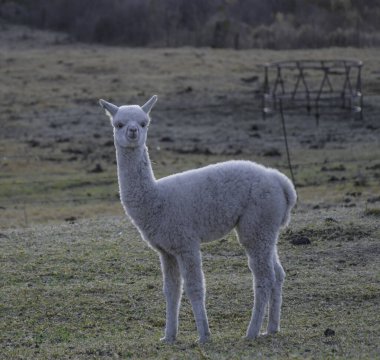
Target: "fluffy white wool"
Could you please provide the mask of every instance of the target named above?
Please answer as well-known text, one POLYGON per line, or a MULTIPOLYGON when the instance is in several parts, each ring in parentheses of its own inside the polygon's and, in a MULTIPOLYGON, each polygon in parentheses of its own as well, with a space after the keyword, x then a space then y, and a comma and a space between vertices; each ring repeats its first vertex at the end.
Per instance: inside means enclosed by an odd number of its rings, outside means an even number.
POLYGON ((248 161, 230 161, 184 172, 156 180, 152 170, 146 145, 147 129, 150 121, 149 114, 157 99, 154 95, 143 107, 135 105, 118 107, 103 100, 99 102, 110 117, 113 126, 121 201, 126 212, 140 232, 142 237, 159 253, 164 280, 164 291, 166 298, 166 325, 164 341, 173 342, 176 338, 178 330, 178 315, 183 283, 192 306, 200 341, 205 342, 210 335, 205 305, 205 285, 201 262, 200 243, 221 238, 235 228, 240 242, 246 250, 249 266, 253 274, 255 298, 251 320, 246 335, 250 339, 259 335, 266 307, 270 308, 267 334, 279 331, 282 296, 282 286, 285 274, 278 258, 276 244, 280 228, 288 224, 291 210, 296 202, 296 193, 290 180, 280 172, 248 161))

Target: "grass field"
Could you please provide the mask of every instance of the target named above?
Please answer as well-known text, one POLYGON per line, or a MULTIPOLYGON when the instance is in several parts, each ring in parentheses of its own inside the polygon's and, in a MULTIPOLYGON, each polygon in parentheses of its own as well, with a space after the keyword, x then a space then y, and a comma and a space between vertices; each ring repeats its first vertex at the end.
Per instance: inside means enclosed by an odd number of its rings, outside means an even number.
POLYGON ((378 266, 380 229, 380 105, 380 71, 378 64, 380 49, 325 49, 281 52, 261 50, 163 49, 131 49, 70 43, 64 35, 34 31, 26 28, 3 25, 0 34, 0 125, 0 359, 100 358, 188 359, 287 358, 379 358, 379 331, 380 275, 378 266), (286 116, 293 165, 300 200, 289 228, 282 233, 279 244, 280 256, 288 276, 285 284, 282 330, 278 335, 251 342, 242 339, 249 319, 253 299, 251 278, 244 253, 233 235, 203 247, 204 268, 207 282, 207 305, 213 341, 203 346, 197 345, 195 324, 186 295, 181 309, 179 340, 173 347, 159 343, 164 327, 164 301, 158 257, 141 240, 137 232, 123 214, 118 198, 115 161, 111 126, 96 102, 99 97, 118 103, 144 103, 154 92, 159 95, 149 134, 150 153, 156 177, 226 159, 248 159, 278 168, 288 174, 280 120, 276 115, 264 121, 261 117, 258 93, 262 79, 261 64, 273 60, 307 58, 359 58, 363 60, 364 122, 353 121, 350 114, 322 116, 318 128, 313 117, 302 114, 286 116), (305 238, 310 242, 301 246, 294 243, 305 238))
POLYGON ((161 345, 158 339, 163 335, 164 321, 164 305, 158 257, 141 240, 135 229, 124 219, 108 217, 81 221, 73 224, 32 226, 27 229, 8 230, 1 233, 2 294, 0 335, 2 358, 48 359, 57 358, 181 358, 185 359, 270 358, 377 358, 379 353, 378 337, 379 333, 378 308, 379 299, 378 244, 379 232, 378 219, 365 215, 356 209, 346 209, 338 211, 316 211, 311 219, 304 215, 295 215, 291 231, 284 233, 280 241, 280 252, 287 275, 284 291, 282 331, 277 335, 252 342, 243 339, 250 315, 252 299, 251 280, 244 253, 232 234, 221 241, 203 246, 204 269, 208 287, 207 304, 213 341, 201 347, 196 344, 197 334, 189 303, 184 296, 180 317, 180 332, 178 342, 175 346, 161 345), (292 245, 291 239, 303 235, 312 240, 310 245, 292 245), (355 218, 356 222, 346 223, 345 218, 355 218))

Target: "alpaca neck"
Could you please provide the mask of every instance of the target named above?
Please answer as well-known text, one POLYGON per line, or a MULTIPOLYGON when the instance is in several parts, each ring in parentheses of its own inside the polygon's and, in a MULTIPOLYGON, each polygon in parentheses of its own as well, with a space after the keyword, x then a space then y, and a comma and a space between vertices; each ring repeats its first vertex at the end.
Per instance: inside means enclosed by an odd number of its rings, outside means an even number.
POLYGON ((118 178, 121 200, 125 209, 132 217, 135 212, 134 209, 140 209, 144 207, 144 204, 150 203, 156 195, 156 181, 152 169, 147 148, 145 146, 141 148, 140 147, 131 149, 121 148, 117 147, 116 151, 117 157, 118 178))

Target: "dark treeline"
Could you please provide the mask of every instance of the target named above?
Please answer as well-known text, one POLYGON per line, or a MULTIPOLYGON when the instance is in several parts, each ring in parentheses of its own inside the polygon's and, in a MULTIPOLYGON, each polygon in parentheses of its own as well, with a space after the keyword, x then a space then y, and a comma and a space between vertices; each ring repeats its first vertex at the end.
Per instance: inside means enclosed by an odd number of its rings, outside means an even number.
POLYGON ((16 0, 10 1, 0 0, 0 16, 6 20, 30 25, 38 28, 57 30, 67 32, 74 40, 133 46, 201 46, 247 48, 270 48, 279 49, 307 47, 346 46, 380 46, 380 0, 32 0, 16 0))

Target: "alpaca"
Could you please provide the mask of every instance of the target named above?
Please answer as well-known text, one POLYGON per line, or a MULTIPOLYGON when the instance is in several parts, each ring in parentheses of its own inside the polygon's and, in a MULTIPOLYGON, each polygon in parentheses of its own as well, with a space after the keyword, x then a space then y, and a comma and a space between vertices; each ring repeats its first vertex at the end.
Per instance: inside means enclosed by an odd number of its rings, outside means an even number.
POLYGON ((199 341, 204 344, 209 338, 210 334, 205 304, 205 284, 201 261, 200 244, 221 238, 234 229, 248 257, 248 264, 254 279, 254 304, 251 318, 246 335, 247 339, 254 339, 259 335, 265 311, 269 308, 268 334, 278 332, 280 325, 280 316, 282 297, 282 287, 285 275, 277 254, 277 240, 280 229, 288 224, 290 217, 290 212, 296 201, 296 194, 292 183, 287 177, 274 169, 266 168, 251 161, 228 161, 180 173, 156 180, 153 173, 146 144, 148 126, 150 122, 150 112, 157 100, 157 96, 154 96, 141 107, 137 105, 117 106, 103 100, 99 101, 109 117, 113 126, 118 178, 121 201, 125 211, 139 231, 143 239, 159 254, 163 276, 163 290, 166 297, 166 319, 165 336, 161 340, 172 344, 176 339, 178 328, 178 317, 183 285, 191 303, 199 336, 199 341))

